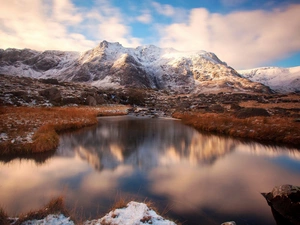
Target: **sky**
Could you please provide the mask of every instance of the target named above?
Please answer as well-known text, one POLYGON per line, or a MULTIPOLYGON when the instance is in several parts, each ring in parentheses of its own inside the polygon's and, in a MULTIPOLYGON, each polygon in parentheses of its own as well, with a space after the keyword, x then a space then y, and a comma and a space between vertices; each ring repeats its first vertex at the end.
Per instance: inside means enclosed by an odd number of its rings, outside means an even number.
POLYGON ((276 66, 285 67, 300 66, 300 0, 149 0, 16 0, 0 0, 0 48, 4 49, 11 48, 28 48, 41 51, 46 50, 59 50, 84 51, 96 47, 101 41, 118 42, 125 47, 134 47, 152 44, 163 48, 171 47, 181 51, 198 51, 203 50, 215 53, 221 60, 236 69, 246 69, 263 66, 276 66))

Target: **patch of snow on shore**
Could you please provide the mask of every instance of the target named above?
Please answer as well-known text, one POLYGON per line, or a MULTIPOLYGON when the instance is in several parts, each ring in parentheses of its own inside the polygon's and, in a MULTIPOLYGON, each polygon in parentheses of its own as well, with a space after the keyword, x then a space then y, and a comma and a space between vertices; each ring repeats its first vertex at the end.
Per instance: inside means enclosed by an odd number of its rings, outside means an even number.
MULTIPOLYGON (((120 225, 144 225, 148 224, 157 225, 176 225, 174 222, 167 220, 160 216, 153 210, 149 208, 146 204, 132 201, 127 204, 127 207, 113 210, 103 217, 101 219, 88 221, 84 222, 83 225, 99 225, 103 224, 120 225)), ((58 215, 49 215, 45 218, 40 220, 32 220, 23 222, 22 225, 74 225, 74 221, 71 221, 69 217, 66 217, 62 214, 58 215)))
POLYGON ((147 224, 160 225, 176 225, 174 222, 167 220, 160 216, 156 214, 156 212, 148 207, 146 204, 132 201, 128 203, 126 208, 117 209, 113 210, 106 215, 102 218, 98 220, 87 221, 83 224, 86 225, 92 225, 111 224, 134 225, 143 225, 147 224))
POLYGON ((71 218, 67 217, 66 217, 62 214, 58 215, 49 215, 43 219, 39 220, 32 220, 23 222, 22 225, 74 225, 74 222, 69 219, 71 218))
POLYGON ((9 140, 8 139, 8 135, 5 133, 1 133, 0 136, 0 142, 5 141, 9 140))

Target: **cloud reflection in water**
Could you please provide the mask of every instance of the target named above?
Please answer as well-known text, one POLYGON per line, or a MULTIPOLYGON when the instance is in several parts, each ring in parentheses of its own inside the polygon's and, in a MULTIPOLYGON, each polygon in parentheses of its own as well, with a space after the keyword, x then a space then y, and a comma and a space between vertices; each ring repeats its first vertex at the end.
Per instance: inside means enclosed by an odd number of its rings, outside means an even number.
POLYGON ((100 118, 99 126, 95 128, 87 128, 73 133, 62 135, 60 146, 55 155, 43 164, 38 166, 29 160, 14 160, 7 164, 0 162, 0 179, 6 181, 0 184, 0 194, 1 204, 7 207, 10 212, 22 212, 39 207, 50 198, 62 194, 66 196, 68 205, 77 204, 91 214, 105 213, 116 199, 116 194, 122 192, 130 195, 157 201, 172 208, 171 214, 189 220, 188 215, 193 215, 194 220, 206 221, 204 217, 214 218, 212 224, 223 222, 229 218, 238 221, 243 221, 256 217, 255 224, 274 224, 270 210, 260 193, 271 190, 274 186, 287 183, 295 184, 300 183, 300 173, 299 169, 300 161, 300 151, 275 147, 268 147, 254 143, 244 144, 233 139, 201 134, 192 128, 184 126, 178 121, 151 119, 138 119, 131 117, 100 118), (280 166, 283 159, 287 163, 292 162, 297 166, 292 168, 280 166))

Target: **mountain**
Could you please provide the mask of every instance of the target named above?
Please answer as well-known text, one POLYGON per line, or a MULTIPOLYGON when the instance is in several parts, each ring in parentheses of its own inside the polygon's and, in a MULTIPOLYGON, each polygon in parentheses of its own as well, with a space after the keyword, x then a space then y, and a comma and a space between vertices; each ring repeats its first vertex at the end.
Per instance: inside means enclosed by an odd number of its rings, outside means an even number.
POLYGON ((8 75, 32 77, 33 78, 54 78, 60 81, 77 82, 85 82, 97 87, 128 87, 151 88, 177 90, 190 92, 191 91, 203 92, 210 91, 241 91, 270 92, 267 87, 259 83, 253 82, 241 76, 232 68, 222 61, 213 53, 203 51, 191 52, 181 52, 171 48, 159 48, 152 45, 142 46, 135 48, 126 48, 118 43, 111 43, 104 41, 93 49, 83 52, 46 51, 42 52, 26 49, 0 49, 0 73, 8 75))
POLYGON ((275 67, 264 67, 246 70, 242 70, 238 71, 242 76, 252 81, 261 83, 265 85, 278 92, 288 93, 289 92, 300 92, 300 66, 296 66, 298 67, 285 68, 275 67))

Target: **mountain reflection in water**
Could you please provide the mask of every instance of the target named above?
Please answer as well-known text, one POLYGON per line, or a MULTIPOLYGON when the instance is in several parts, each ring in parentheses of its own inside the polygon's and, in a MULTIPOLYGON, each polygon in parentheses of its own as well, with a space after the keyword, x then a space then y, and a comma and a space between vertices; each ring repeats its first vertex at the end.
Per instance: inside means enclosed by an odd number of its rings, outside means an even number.
POLYGON ((118 196, 141 201, 147 199, 153 201, 160 212, 167 211, 168 216, 186 224, 220 224, 225 221, 234 220, 239 224, 275 224, 271 211, 260 193, 271 190, 274 186, 289 183, 299 185, 300 181, 300 154, 298 150, 272 146, 265 146, 255 143, 242 143, 233 139, 210 135, 205 135, 174 120, 138 118, 128 116, 100 118, 98 127, 86 128, 76 132, 62 135, 60 145, 54 156, 42 164, 36 164, 31 160, 14 160, 8 163, 0 163, 0 179, 5 182, 0 183, 0 196, 1 202, 11 213, 17 213, 40 207, 52 197, 63 193, 70 208, 76 205, 82 210, 84 215, 94 217, 107 212, 118 196))
POLYGON ((158 165, 165 165, 183 162, 188 162, 192 164, 198 164, 200 163, 211 164, 218 158, 234 150, 236 143, 233 139, 227 139, 216 136, 208 135, 204 135, 189 127, 182 128, 183 125, 178 121, 159 120, 149 119, 139 119, 132 117, 128 117, 125 121, 123 116, 118 118, 104 118, 100 119, 100 124, 96 129, 79 132, 64 136, 61 142, 61 146, 58 150, 56 154, 72 156, 76 155, 86 160, 98 170, 115 168, 121 164, 126 164, 138 167, 144 169, 150 169, 158 165))

